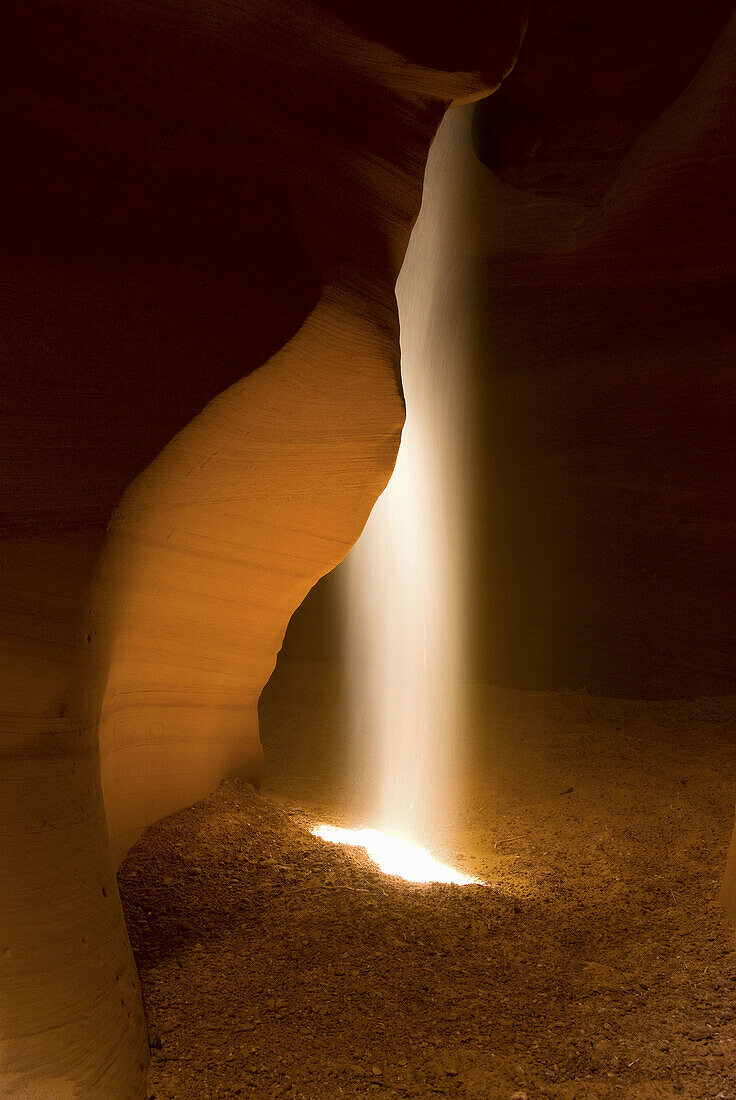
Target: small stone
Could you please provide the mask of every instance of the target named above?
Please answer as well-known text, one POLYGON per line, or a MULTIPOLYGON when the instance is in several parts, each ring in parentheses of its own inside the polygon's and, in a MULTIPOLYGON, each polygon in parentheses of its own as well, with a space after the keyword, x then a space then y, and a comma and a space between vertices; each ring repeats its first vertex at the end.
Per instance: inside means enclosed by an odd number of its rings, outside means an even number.
POLYGON ((383 1071, 381 1067, 377 1065, 372 1065, 371 1069, 373 1076, 382 1076, 383 1071))
POLYGON ((511 1095, 511 1100, 528 1100, 528 1095, 524 1090, 520 1090, 515 1092, 511 1095))

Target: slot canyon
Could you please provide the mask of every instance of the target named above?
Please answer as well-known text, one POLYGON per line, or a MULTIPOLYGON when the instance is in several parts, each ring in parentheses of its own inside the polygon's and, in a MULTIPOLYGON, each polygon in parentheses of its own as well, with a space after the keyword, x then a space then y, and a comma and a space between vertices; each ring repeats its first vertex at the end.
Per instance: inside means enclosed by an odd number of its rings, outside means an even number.
POLYGON ((720 0, 154 0, 8 0, 2 5, 0 383, 0 1094, 10 1100, 180 1100, 453 1097, 475 1100, 736 1100, 736 11, 720 0))

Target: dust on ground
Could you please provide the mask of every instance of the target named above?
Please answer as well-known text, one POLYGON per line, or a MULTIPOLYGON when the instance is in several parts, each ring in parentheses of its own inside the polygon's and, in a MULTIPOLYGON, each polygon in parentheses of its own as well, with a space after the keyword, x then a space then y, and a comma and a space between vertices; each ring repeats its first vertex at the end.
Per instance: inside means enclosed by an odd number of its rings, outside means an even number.
POLYGON ((471 709, 468 777, 456 827, 439 856, 484 878, 490 886, 414 885, 381 875, 360 851, 327 844, 308 832, 316 821, 360 825, 346 805, 344 761, 339 751, 339 716, 318 692, 266 701, 262 716, 269 769, 263 795, 233 779, 210 798, 153 826, 129 855, 120 872, 120 889, 143 987, 152 1048, 149 1095, 156 1100, 198 1100, 242 1096, 324 1100, 343 1097, 459 1097, 528 1100, 736 1098, 736 938, 716 900, 732 824, 736 777, 736 700, 641 702, 597 699, 581 693, 525 693, 478 688, 471 709))

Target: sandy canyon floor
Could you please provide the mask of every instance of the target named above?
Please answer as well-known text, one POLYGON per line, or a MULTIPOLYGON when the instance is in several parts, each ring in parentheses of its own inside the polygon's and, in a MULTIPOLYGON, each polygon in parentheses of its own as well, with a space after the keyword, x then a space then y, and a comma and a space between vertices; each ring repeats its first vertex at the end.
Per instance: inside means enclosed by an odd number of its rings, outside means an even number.
POLYGON ((479 687, 470 703, 468 776, 454 828, 435 854, 484 878, 490 886, 413 885, 382 875, 359 851, 332 846, 310 835, 312 823, 363 824, 346 799, 347 758, 341 746, 338 712, 328 693, 307 675, 292 691, 267 692, 261 711, 268 770, 261 795, 235 780, 224 784, 211 798, 150 828, 120 870, 121 893, 144 990, 152 1047, 149 1096, 158 1100, 280 1096, 316 1100, 344 1097, 434 1097, 664 1100, 669 1097, 736 1099, 736 936, 715 900, 731 830, 736 792, 736 699, 644 703, 601 699, 578 693, 519 693, 479 687))

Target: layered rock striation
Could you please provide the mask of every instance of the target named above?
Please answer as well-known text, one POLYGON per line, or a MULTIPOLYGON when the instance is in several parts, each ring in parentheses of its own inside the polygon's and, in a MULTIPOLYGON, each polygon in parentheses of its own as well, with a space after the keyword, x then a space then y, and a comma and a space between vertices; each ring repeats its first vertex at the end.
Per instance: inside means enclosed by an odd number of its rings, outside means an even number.
POLYGON ((0 1093, 20 1099, 132 1100, 144 1094, 147 1054, 145 1025, 114 878, 115 861, 151 822, 207 793, 226 775, 258 778, 260 759, 256 707, 291 615, 315 581, 339 561, 357 537, 394 464, 404 416, 393 286, 419 206, 426 153, 446 106, 494 87, 512 65, 525 20, 520 5, 498 4, 463 28, 457 14, 437 17, 408 2, 386 11, 381 32, 350 6, 251 0, 236 5, 120 0, 104 5, 36 1, 6 5, 0 17, 8 60, 2 125, 6 155, 0 176, 4 212, 1 287, 3 405, 0 589, 2 697, 0 730, 0 1093), (413 17, 422 19, 416 50, 399 52, 413 17))

